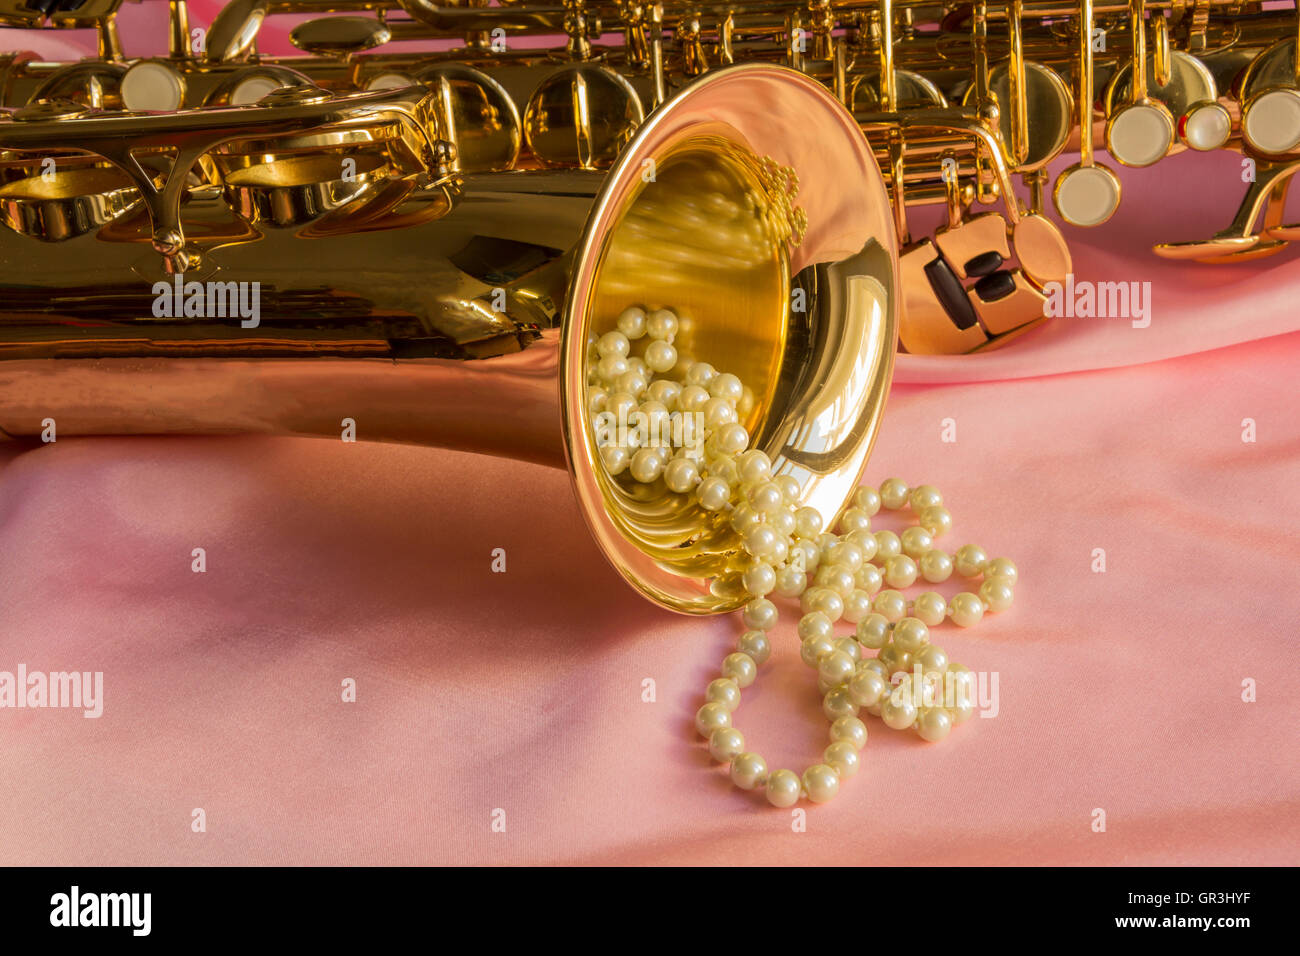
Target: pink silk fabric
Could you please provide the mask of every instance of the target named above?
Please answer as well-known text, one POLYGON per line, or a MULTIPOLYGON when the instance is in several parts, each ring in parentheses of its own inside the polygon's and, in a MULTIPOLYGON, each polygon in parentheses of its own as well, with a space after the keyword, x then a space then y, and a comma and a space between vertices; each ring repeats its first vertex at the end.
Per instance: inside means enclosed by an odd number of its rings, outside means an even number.
MULTIPOLYGON (((1015 606, 969 630, 939 627, 935 641, 972 670, 998 674, 998 715, 973 719, 935 746, 872 719, 862 770, 832 803, 807 809, 803 833, 790 813, 732 787, 691 727, 704 688, 742 629, 736 617, 690 618, 659 610, 628 588, 591 543, 563 471, 441 450, 303 439, 71 438, 33 450, 0 447, 0 671, 103 671, 105 712, 0 709, 0 864, 880 864, 1295 864, 1300 855, 1297 695, 1285 684, 1298 670, 1300 419, 1293 405, 1300 362, 1300 258, 1294 253, 1236 266, 1173 265, 1145 251, 1152 241, 1207 236, 1226 224, 1242 190, 1238 156, 1179 156, 1125 178, 1128 199, 1107 227, 1068 231, 1079 280, 1152 282, 1150 327, 1123 319, 1059 319, 1004 350, 979 357, 903 357, 866 481, 892 476, 939 486, 956 519, 947 547, 973 541, 1020 564, 1015 606), (190 571, 196 547, 207 550, 207 572, 190 571), (494 548, 506 549, 506 573, 492 572, 494 548), (192 831, 194 809, 204 810, 207 832, 192 831), (341 700, 346 679, 356 681, 356 702, 341 700)), ((800 664, 792 612, 772 635, 777 649, 737 713, 737 724, 774 769, 815 763, 827 741, 813 674, 800 664)), ((157 3, 123 13, 157 16, 157 3)))

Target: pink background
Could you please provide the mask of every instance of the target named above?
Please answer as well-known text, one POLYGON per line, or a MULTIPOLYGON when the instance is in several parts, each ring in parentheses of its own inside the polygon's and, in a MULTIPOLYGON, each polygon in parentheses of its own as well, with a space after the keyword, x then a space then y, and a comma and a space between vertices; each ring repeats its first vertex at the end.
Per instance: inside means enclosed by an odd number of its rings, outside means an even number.
MULTIPOLYGON (((0 670, 103 670, 106 708, 98 721, 60 710, 0 710, 0 863, 116 864, 341 863, 1296 863, 1300 846, 1297 673, 1300 418, 1294 408, 1300 360, 1300 259, 1292 252, 1244 266, 1176 266, 1149 255, 1151 241, 1206 236, 1227 224, 1241 193, 1238 156, 1180 156, 1126 177, 1127 201, 1106 228, 1069 232, 1078 279, 1152 281, 1153 323, 1137 330, 1124 319, 1063 319, 1002 352, 974 358, 903 358, 867 481, 894 475, 939 486, 956 518, 950 545, 973 541, 1021 565, 1015 608, 968 631, 941 628, 935 639, 968 668, 999 673, 1000 714, 963 725, 938 746, 890 731, 872 717, 863 770, 830 805, 808 808, 807 833, 792 833, 790 814, 731 787, 690 729, 704 686, 741 629, 735 618, 692 619, 657 610, 630 590, 594 549, 561 471, 431 449, 292 439, 65 439, 33 451, 0 447, 0 670), (490 573, 491 549, 507 549, 508 573, 490 573), (208 573, 190 572, 192 548, 207 549, 208 573), (357 703, 340 702, 342 679, 358 681, 357 703), (193 808, 206 810, 207 833, 190 832, 193 808), (1107 573, 1092 573, 1092 549, 1106 549, 1107 573), (1259 441, 1242 443, 1242 419, 1255 419, 1259 441), (1244 678, 1258 682, 1258 702, 1240 700, 1244 678), (944 418, 956 420, 957 442, 939 440, 944 418), (1106 833, 1091 831, 1093 809, 1107 811, 1106 833), (655 679, 657 702, 642 702, 643 679, 655 679), (491 832, 493 810, 505 810, 506 832, 491 832)), ((801 769, 819 756, 827 728, 787 614, 773 657, 737 712, 738 724, 771 765, 801 769)))

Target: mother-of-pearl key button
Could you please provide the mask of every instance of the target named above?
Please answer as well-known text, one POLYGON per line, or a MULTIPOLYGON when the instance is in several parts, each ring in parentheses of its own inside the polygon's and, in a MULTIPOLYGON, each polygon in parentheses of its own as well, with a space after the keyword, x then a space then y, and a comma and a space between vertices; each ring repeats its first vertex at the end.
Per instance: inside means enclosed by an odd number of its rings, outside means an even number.
POLYGON ((1108 220, 1117 208, 1120 200, 1120 184, 1114 173, 1104 166, 1095 165, 1091 166, 1075 166, 1063 172, 1057 181, 1054 193, 1054 201, 1060 216, 1073 225, 1083 227, 1097 226, 1108 220))
POLYGON ((1107 146, 1110 153, 1123 164, 1135 167, 1145 167, 1153 164, 1166 155, 1173 141, 1174 131, 1172 119, 1167 110, 1152 104, 1135 104, 1123 108, 1112 118, 1107 134, 1107 146))
POLYGON ((1263 91, 1246 104, 1243 123, 1243 133, 1246 140, 1255 149, 1268 154, 1278 154, 1290 152, 1300 144, 1300 91, 1288 87, 1263 91))
POLYGON ((1180 138, 1188 147, 1200 151, 1216 150, 1226 144, 1231 134, 1232 124, 1231 117, 1226 108, 1217 102, 1201 102, 1190 107, 1181 119, 1179 132, 1180 138))
POLYGON ((179 109, 183 102, 185 89, 184 79, 173 68, 163 63, 152 61, 142 61, 128 69, 121 82, 121 93, 124 105, 130 111, 167 112, 179 109))

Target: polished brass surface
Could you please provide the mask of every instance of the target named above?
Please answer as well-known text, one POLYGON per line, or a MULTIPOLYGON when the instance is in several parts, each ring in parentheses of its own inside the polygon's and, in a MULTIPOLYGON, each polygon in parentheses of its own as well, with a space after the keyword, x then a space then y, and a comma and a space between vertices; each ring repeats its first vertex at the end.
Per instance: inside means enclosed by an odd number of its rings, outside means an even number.
POLYGON ((7 161, 0 202, 10 212, 0 247, 0 435, 34 436, 54 417, 60 434, 255 432, 336 436, 349 418, 362 439, 416 441, 569 465, 584 516, 615 567, 647 597, 682 612, 709 613, 739 606, 739 545, 729 525, 658 484, 632 487, 608 474, 596 453, 586 394, 588 339, 606 330, 626 305, 672 306, 682 318, 678 354, 736 373, 757 391, 747 423, 780 472, 800 479, 808 503, 833 516, 857 484, 880 422, 897 343, 897 256, 883 180, 853 117, 817 82, 783 67, 749 64, 705 75, 637 126, 609 171, 595 170, 596 138, 565 168, 463 170, 448 134, 466 111, 445 113, 447 84, 334 95, 308 85, 281 88, 250 106, 136 115, 91 110, 77 104, 41 103, 0 124, 0 153, 7 161), (68 220, 88 195, 117 204, 87 210, 64 235, 49 226, 52 207, 68 220), (57 154, 55 179, 41 178, 41 159, 57 154), (245 311, 255 288, 260 314, 245 311))

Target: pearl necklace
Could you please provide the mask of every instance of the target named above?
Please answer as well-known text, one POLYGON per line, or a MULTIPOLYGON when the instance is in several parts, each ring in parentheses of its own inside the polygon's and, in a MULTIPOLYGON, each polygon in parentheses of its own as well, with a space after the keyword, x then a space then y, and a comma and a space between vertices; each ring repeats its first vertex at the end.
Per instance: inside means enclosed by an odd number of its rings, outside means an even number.
POLYGON ((968 544, 949 554, 934 543, 951 529, 953 519, 937 489, 889 478, 877 489, 861 485, 840 518, 838 534, 824 531, 824 518, 813 508, 799 506, 802 488, 791 475, 773 475, 767 454, 749 447, 750 437, 738 419, 752 407, 753 393, 737 377, 700 362, 681 362, 672 344, 680 325, 674 312, 630 307, 619 316, 618 329, 588 342, 588 405, 591 412, 642 413, 652 428, 673 412, 698 413, 703 419, 702 450, 604 445, 599 453, 611 476, 627 471, 633 481, 647 485, 662 479, 670 491, 691 495, 706 511, 727 513, 748 560, 741 580, 750 599, 741 612, 746 629, 708 687, 694 722, 715 761, 729 765, 730 779, 743 790, 763 790, 772 806, 791 807, 803 796, 817 804, 830 800, 859 768, 869 729, 857 715, 862 709, 894 730, 913 729, 923 740, 938 742, 973 715, 973 674, 930 641, 930 630, 948 620, 964 628, 1011 606, 1019 573, 1014 563, 968 544), (732 722, 745 690, 772 653, 769 637, 780 615, 769 595, 799 601, 801 613, 797 628, 803 662, 816 671, 830 738, 820 761, 802 772, 769 768, 732 722), (976 592, 962 591, 947 600, 933 590, 909 599, 901 592, 920 578, 937 585, 955 574, 968 579, 983 578, 976 592), (917 523, 900 533, 870 530, 872 518, 882 510, 911 511, 917 523), (632 342, 646 338, 643 357, 631 356, 632 342), (685 363, 682 383, 663 377, 685 363), (835 625, 841 619, 856 629, 836 637, 835 625))

